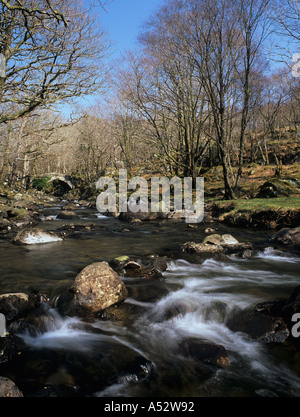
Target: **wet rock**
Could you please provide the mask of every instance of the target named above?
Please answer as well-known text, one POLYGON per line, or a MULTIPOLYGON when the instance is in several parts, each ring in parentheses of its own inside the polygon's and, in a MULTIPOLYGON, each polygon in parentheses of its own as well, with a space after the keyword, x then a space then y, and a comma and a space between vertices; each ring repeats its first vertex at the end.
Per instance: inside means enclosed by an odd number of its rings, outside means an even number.
POLYGON ((32 227, 37 226, 40 221, 38 212, 27 208, 19 207, 14 207, 7 209, 7 210, 5 214, 5 219, 10 222, 11 227, 15 228, 28 227, 32 227))
POLYGON ((81 218, 73 211, 63 210, 57 215, 57 219, 75 220, 81 218))
POLYGON ((22 339, 16 335, 10 334, 5 337, 1 338, 0 339, 0 364, 5 364, 13 360, 14 358, 19 357, 24 352, 28 350, 28 347, 22 339))
POLYGON ((31 310, 37 306, 38 301, 37 297, 33 294, 19 293, 9 293, 0 295, 0 311, 5 317, 7 321, 12 321, 18 318, 23 317, 31 310))
POLYGON ((18 335, 21 334, 27 334, 33 337, 35 337, 47 331, 50 325, 50 323, 54 325, 54 318, 51 314, 47 314, 50 309, 50 305, 45 302, 40 302, 30 310, 25 312, 22 316, 9 323, 8 328, 9 333, 18 335))
POLYGON ((13 225, 8 219, 4 218, 2 219, 0 219, 0 232, 3 233, 7 233, 12 229, 13 225))
POLYGON ((253 257, 253 251, 251 249, 247 249, 241 253, 241 258, 246 259, 252 259, 253 257))
POLYGON ((172 211, 167 213, 166 218, 170 220, 177 221, 182 221, 187 219, 196 214, 194 212, 190 210, 182 210, 180 211, 172 211))
POLYGON ((210 228, 206 228, 204 232, 206 234, 215 234, 217 230, 218 229, 210 228))
POLYGON ((205 341, 202 341, 198 339, 189 338, 182 341, 179 346, 180 352, 184 356, 189 357, 193 359, 207 364, 214 365, 222 367, 228 367, 230 364, 230 360, 224 346, 205 341))
POLYGON ((208 243, 203 243, 187 242, 181 246, 181 250, 185 253, 193 253, 200 254, 204 253, 213 254, 221 252, 223 252, 223 248, 219 245, 212 244, 208 243))
MULTIPOLYGON (((26 357, 22 361, 16 358, 13 364, 18 370, 19 377, 17 381, 20 386, 26 386, 26 391, 23 390, 27 397, 39 397, 44 396, 49 397, 79 397, 94 396, 95 391, 101 391, 115 384, 130 383, 135 384, 148 379, 153 371, 153 364, 139 353, 132 349, 109 338, 105 337, 101 340, 101 333, 99 333, 99 342, 89 349, 89 354, 76 349, 68 351, 67 355, 63 352, 56 350, 32 349, 26 353, 26 357)), ((73 344, 76 345, 76 339, 73 344)))
POLYGON ((236 245, 240 243, 232 236, 228 234, 221 235, 217 234, 213 234, 208 236, 203 240, 203 243, 208 243, 214 245, 221 245, 219 246, 226 245, 236 245))
POLYGON ((112 306, 107 308, 100 316, 101 320, 114 322, 117 325, 124 327, 133 325, 135 318, 141 316, 144 312, 144 308, 135 304, 124 302, 124 303, 112 306))
POLYGON ((165 296, 169 295, 169 290, 164 280, 158 279, 152 280, 141 278, 141 279, 137 278, 132 280, 131 279, 126 282, 126 286, 129 294, 128 297, 132 299, 136 302, 148 303, 152 303, 156 302, 165 296))
POLYGON ((204 313, 205 319, 205 320, 210 321, 215 321, 223 324, 227 315, 227 311, 228 307, 227 304, 220 301, 215 301, 208 307, 204 313))
POLYGON ((63 240, 61 237, 54 233, 37 228, 32 228, 34 229, 25 229, 20 231, 13 240, 13 243, 21 245, 27 245, 44 244, 48 243, 59 242, 63 240))
POLYGON ((123 282, 118 274, 105 262, 101 262, 92 264, 83 269, 77 276, 72 287, 61 295, 57 302, 57 306, 60 311, 66 315, 93 316, 98 314, 102 311, 111 306, 120 303, 126 299, 128 295, 128 292, 123 282))
POLYGON ((145 212, 140 211, 136 213, 131 212, 131 211, 126 212, 122 212, 118 215, 119 219, 123 221, 132 222, 133 220, 148 221, 165 219, 167 215, 165 214, 167 213, 159 212, 153 212, 149 211, 145 212))
POLYGON ((79 209, 77 208, 81 206, 77 203, 70 204, 72 203, 62 206, 62 211, 69 212, 74 212, 72 211, 79 209))
POLYGON ((266 305, 258 304, 253 310, 249 311, 250 310, 239 311, 228 320, 227 324, 230 329, 234 331, 240 331, 245 333, 255 340, 268 344, 269 343, 284 343, 289 337, 290 333, 282 317, 271 314, 266 305))
POLYGON ((295 288, 295 289, 292 293, 289 299, 279 302, 275 305, 277 311, 279 311, 280 315, 284 320, 290 332, 291 332, 292 328, 295 323, 292 322, 292 318, 294 314, 299 313, 300 313, 300 286, 299 286, 295 288))
POLYGON ((29 213, 27 209, 23 208, 15 208, 8 210, 8 212, 7 213, 9 218, 15 221, 30 221, 32 220, 32 216, 29 213))
POLYGON ((187 242, 181 246, 181 251, 185 253, 192 253, 201 255, 204 254, 212 256, 223 253, 227 255, 240 253, 241 254, 247 250, 252 249, 252 243, 241 243, 236 239, 232 236, 228 234, 221 235, 217 234, 213 234, 205 238, 202 243, 187 242))
POLYGON ((23 397, 23 395, 21 391, 19 389, 14 382, 9 379, 4 377, 0 377, 0 397, 23 397))
POLYGON ((131 257, 132 258, 124 257, 115 258, 110 264, 119 274, 128 277, 149 278, 147 279, 156 278, 162 278, 162 272, 167 269, 167 257, 160 257, 152 256, 143 258, 139 258, 131 257))
POLYGON ((132 220, 131 219, 131 224, 134 225, 141 225, 143 223, 141 219, 136 218, 132 220))
POLYGON ((172 303, 162 310, 158 310, 151 312, 151 315, 150 320, 153 321, 157 323, 161 323, 165 321, 172 321, 176 319, 177 318, 182 317, 191 310, 189 308, 184 302, 180 302, 178 301, 172 303))
POLYGON ((273 244, 275 244, 292 248, 300 249, 300 225, 299 227, 291 228, 284 228, 282 229, 271 237, 269 241, 273 244))
POLYGON ((263 343, 282 343, 286 341, 289 335, 289 332, 285 324, 283 319, 280 317, 273 317, 258 313, 254 313, 250 319, 248 324, 245 328, 244 331, 248 334, 254 339, 259 341, 263 343))

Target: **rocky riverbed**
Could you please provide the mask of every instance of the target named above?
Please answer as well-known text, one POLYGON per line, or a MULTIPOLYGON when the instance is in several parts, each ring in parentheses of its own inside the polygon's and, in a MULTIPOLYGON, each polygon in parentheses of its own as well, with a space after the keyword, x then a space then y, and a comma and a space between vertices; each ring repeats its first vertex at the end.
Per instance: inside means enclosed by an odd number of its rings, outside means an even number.
MULTIPOLYGON (((2 204, 1 241, 7 250, 25 251, 29 256, 31 248, 42 248, 43 253, 56 253, 53 245, 63 245, 67 252, 70 244, 76 244, 77 251, 89 251, 90 263, 86 259, 78 264, 76 274, 72 272, 67 279, 50 288, 34 283, 35 289, 2 282, 1 286, 11 288, 9 292, 0 291, 0 312, 6 317, 6 335, 0 339, 0 396, 93 396, 123 392, 130 388, 131 395, 187 395, 192 386, 192 395, 218 395, 219 391, 219 374, 230 380, 221 395, 237 395, 240 389, 246 395, 265 395, 261 384, 254 389, 255 383, 236 376, 239 362, 245 366, 249 358, 232 346, 234 339, 241 350, 243 345, 258 355, 264 350, 257 363, 263 363, 265 351, 277 358, 289 356, 294 359, 290 376, 280 373, 280 378, 290 380, 290 388, 274 387, 271 382, 266 391, 274 389, 274 395, 287 395, 296 396, 300 393, 299 374, 299 339, 292 333, 296 323, 291 319, 300 312, 300 278, 295 268, 299 260, 300 228, 285 228, 257 236, 238 229, 224 229, 208 212, 203 225, 186 225, 180 216, 147 220, 104 218, 96 210, 92 201, 63 201, 41 195, 37 201, 15 200, 2 204), (257 272, 261 279, 255 284, 255 271, 260 254, 270 254, 269 258, 291 268, 292 273, 281 283, 275 267, 257 272), (112 247, 95 256, 88 248, 96 247, 88 242, 91 236, 99 242, 110 239, 112 247), (215 378, 217 382, 211 394, 207 393, 208 387, 215 378), (208 269, 211 276, 203 281, 208 269)), ((45 269, 55 265, 57 259, 45 259, 45 269)), ((249 372, 253 374, 255 367, 252 358, 249 372)))

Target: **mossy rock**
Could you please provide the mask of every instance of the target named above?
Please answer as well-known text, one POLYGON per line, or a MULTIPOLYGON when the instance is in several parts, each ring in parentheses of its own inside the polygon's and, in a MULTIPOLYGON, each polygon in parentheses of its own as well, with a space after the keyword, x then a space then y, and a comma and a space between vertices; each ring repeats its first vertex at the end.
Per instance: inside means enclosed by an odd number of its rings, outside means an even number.
POLYGON ((299 194, 300 190, 296 183, 290 180, 272 179, 272 180, 265 182, 260 188, 258 193, 256 197, 259 198, 274 198, 283 196, 288 197, 299 194))
POLYGON ((31 217, 27 210, 24 208, 14 208, 7 211, 9 218, 11 218, 15 221, 26 221, 31 220, 31 217))

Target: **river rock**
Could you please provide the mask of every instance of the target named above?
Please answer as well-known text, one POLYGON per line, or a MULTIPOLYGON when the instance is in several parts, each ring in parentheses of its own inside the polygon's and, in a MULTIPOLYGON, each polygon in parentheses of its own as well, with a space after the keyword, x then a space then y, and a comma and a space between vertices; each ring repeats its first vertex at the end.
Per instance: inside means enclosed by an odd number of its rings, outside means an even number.
POLYGON ((54 233, 37 228, 32 228, 34 229, 25 229, 20 231, 13 240, 13 243, 23 245, 27 245, 44 244, 48 243, 59 242, 63 240, 61 237, 54 233))
POLYGON ((173 211, 171 211, 166 214, 167 219, 175 221, 181 221, 186 220, 195 216, 195 212, 191 210, 187 210, 183 209, 185 210, 173 211))
POLYGON ((207 236, 202 243, 187 242, 181 246, 181 251, 185 253, 192 253, 200 255, 213 255, 223 253, 227 255, 240 253, 241 255, 247 250, 252 250, 252 243, 241 243, 236 239, 232 236, 228 234, 221 235, 217 234, 207 236))
POLYGON ((4 218, 3 218, 1 219, 0 220, 0 233, 3 234, 7 233, 11 230, 14 225, 8 219, 4 218))
POLYGON ((0 377, 0 397, 23 397, 23 395, 21 391, 19 389, 14 382, 9 379, 4 377, 0 377))
POLYGON ((141 258, 122 256, 111 261, 110 265, 114 268, 117 273, 126 277, 130 277, 147 278, 149 279, 154 278, 162 278, 162 272, 167 269, 167 258, 165 257, 152 256, 141 258))
POLYGON ((284 343, 288 338, 290 334, 289 330, 282 317, 272 314, 270 308, 270 303, 260 303, 252 310, 237 311, 236 314, 232 315, 227 322, 227 326, 234 331, 240 331, 246 333, 253 339, 267 344, 270 343, 284 343))
POLYGON ((180 350, 180 353, 195 360, 212 365, 216 365, 222 367, 228 367, 230 364, 230 360, 224 346, 218 344, 191 338, 189 338, 182 341, 179 346, 180 350))
POLYGON ((124 221, 131 222, 136 219, 143 221, 160 220, 166 218, 167 214, 162 212, 151 212, 150 210, 146 212, 142 212, 140 211, 135 213, 130 211, 126 212, 121 212, 118 216, 120 220, 124 221))
POLYGON ((19 358, 22 353, 26 351, 28 351, 29 348, 21 338, 16 335, 12 334, 10 334, 5 337, 1 337, 0 340, 0 364, 4 364, 11 361, 15 358, 19 358))
POLYGON ((295 228, 284 228, 282 229, 271 237, 270 240, 271 243, 274 244, 300 249, 300 226, 299 226, 295 228))
POLYGON ((35 295, 31 294, 21 293, 9 293, 0 295, 0 313, 4 314, 7 321, 11 321, 24 316, 26 313, 36 307, 37 303, 37 299, 36 299, 35 295))
POLYGON ((224 252, 223 248, 219 245, 212 244, 208 243, 203 243, 187 242, 181 246, 181 248, 182 252, 187 253, 205 254, 206 253, 211 254, 215 254, 220 252, 224 252))
POLYGON ((57 304, 58 309, 64 314, 74 316, 74 315, 85 316, 94 316, 111 306, 120 303, 126 299, 128 295, 128 291, 120 277, 106 262, 100 262, 89 265, 80 272, 75 279, 73 286, 59 297, 57 304))
POLYGON ((57 219, 75 220, 81 218, 73 211, 63 210, 57 215, 57 219))
POLYGON ((163 309, 155 309, 155 311, 151 312, 151 316, 150 319, 152 322, 161 323, 165 321, 172 321, 184 316, 184 315, 190 311, 189 307, 183 302, 179 301, 177 301, 167 306, 163 309))
POLYGON ((17 208, 15 207, 7 211, 8 217, 13 220, 16 221, 28 221, 32 220, 32 217, 29 211, 25 208, 17 208))
POLYGON ((278 314, 283 318, 290 332, 292 331, 292 328, 295 323, 291 321, 294 314, 299 314, 300 312, 300 286, 299 286, 295 288, 290 297, 286 300, 276 302, 272 308, 278 314))

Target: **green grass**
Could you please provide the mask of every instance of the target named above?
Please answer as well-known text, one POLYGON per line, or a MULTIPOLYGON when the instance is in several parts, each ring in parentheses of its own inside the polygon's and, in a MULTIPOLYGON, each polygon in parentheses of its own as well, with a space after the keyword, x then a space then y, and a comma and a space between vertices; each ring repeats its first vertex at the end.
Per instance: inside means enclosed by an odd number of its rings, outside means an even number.
POLYGON ((265 210, 280 210, 284 211, 291 210, 300 210, 300 197, 278 197, 280 198, 266 199, 251 199, 247 200, 243 199, 230 201, 213 201, 221 208, 227 205, 231 205, 232 209, 231 212, 235 211, 244 212, 251 212, 265 210))

